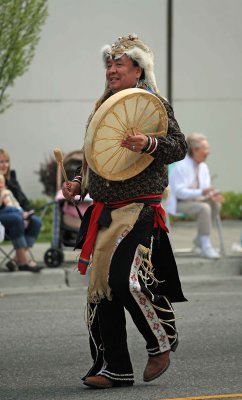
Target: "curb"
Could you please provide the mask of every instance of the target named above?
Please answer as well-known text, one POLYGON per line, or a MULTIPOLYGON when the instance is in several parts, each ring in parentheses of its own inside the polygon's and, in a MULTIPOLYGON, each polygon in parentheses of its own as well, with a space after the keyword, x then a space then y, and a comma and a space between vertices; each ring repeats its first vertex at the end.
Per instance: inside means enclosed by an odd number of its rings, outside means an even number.
POLYGON ((187 275, 192 276, 196 275, 217 276, 237 276, 242 275, 242 257, 234 256, 227 256, 229 257, 224 257, 217 260, 209 260, 198 257, 192 257, 188 258, 180 257, 176 257, 176 260, 180 277, 187 276, 187 275))
POLYGON ((39 273, 25 272, 2 272, 0 275, 0 293, 26 293, 40 290, 40 289, 45 291, 47 288, 53 290, 58 289, 62 289, 67 287, 65 275, 65 271, 61 269, 57 270, 51 270, 46 268, 39 273))
MULTIPOLYGON (((67 263, 66 266, 61 268, 46 268, 39 273, 23 272, 0 272, 0 295, 53 291, 64 290, 86 290, 88 285, 89 277, 89 272, 85 275, 80 275, 75 266, 70 267, 67 263)), ((198 258, 200 257, 176 257, 180 278, 182 283, 223 281, 230 279, 242 279, 242 261, 241 257, 225 257, 214 261, 198 258)))

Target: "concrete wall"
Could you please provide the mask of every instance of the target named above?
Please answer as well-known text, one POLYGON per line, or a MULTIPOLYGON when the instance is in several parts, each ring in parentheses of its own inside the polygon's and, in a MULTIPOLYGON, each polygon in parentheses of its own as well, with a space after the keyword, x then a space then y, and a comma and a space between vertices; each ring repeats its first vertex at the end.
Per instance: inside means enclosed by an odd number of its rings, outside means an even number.
POLYGON ((242 0, 185 0, 181 1, 175 0, 174 19, 174 95, 175 99, 174 106, 177 118, 181 125, 184 132, 200 131, 207 135, 211 144, 211 154, 208 160, 212 174, 218 176, 213 184, 222 190, 242 191, 241 170, 240 162, 242 145, 242 76, 241 72, 242 60, 241 44, 242 28, 240 21, 242 6, 242 0))
MULTIPOLYGON (((0 116, 0 146, 9 151, 13 167, 17 169, 19 179, 26 193, 33 198, 39 198, 43 189, 35 172, 39 169, 41 163, 52 154, 53 148, 61 147, 65 153, 82 147, 86 120, 96 99, 103 92, 105 76, 99 49, 105 44, 111 43, 120 35, 135 32, 151 46, 156 56, 156 77, 161 94, 166 95, 166 0, 125 0, 121 2, 117 0, 49 0, 49 16, 43 30, 36 54, 28 72, 17 80, 13 88, 9 92, 13 101, 13 106, 0 116)), ((240 19, 242 8, 242 0, 174 0, 174 60, 173 107, 182 130, 186 135, 196 130, 208 135, 212 152, 208 160, 212 174, 218 175, 214 184, 222 190, 241 191, 239 158, 241 153, 242 109, 242 85, 241 68, 242 54, 239 47, 242 30, 240 19)))

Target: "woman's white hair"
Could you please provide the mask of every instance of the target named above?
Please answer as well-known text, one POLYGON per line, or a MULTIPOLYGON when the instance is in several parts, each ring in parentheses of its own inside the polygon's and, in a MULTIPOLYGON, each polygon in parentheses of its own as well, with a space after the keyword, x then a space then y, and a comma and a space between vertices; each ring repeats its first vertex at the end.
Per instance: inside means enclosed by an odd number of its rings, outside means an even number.
POLYGON ((203 145, 202 141, 207 141, 207 137, 204 134, 200 133, 196 133, 196 132, 187 136, 186 141, 187 141, 188 149, 188 153, 191 157, 192 154, 192 150, 196 148, 201 148, 203 145))

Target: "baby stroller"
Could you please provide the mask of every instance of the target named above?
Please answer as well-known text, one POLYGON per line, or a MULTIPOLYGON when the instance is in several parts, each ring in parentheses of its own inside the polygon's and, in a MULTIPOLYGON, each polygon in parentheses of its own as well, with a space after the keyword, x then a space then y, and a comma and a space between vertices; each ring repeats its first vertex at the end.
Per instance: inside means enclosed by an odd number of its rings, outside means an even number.
MULTIPOLYGON (((78 232, 80 227, 81 221, 75 206, 64 198, 62 192, 61 188, 63 180, 60 166, 58 164, 56 182, 57 191, 54 206, 54 212, 52 228, 52 238, 51 247, 44 253, 44 261, 47 266, 51 268, 59 267, 64 262, 64 249, 69 247, 73 249, 75 245, 78 232)), ((82 151, 74 151, 65 155, 63 161, 64 166, 69 181, 72 180, 76 174, 77 169, 82 165, 83 155, 82 151)), ((79 202, 79 196, 76 196, 76 202, 78 202, 78 207, 82 216, 88 207, 92 202, 91 198, 87 195, 84 200, 79 202)))

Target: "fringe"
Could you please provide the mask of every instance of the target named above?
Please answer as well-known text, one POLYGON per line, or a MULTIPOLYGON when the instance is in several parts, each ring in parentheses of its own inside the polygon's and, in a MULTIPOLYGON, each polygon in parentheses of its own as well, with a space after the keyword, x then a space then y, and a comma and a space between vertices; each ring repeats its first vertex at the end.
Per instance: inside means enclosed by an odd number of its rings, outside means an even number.
POLYGON ((155 283, 154 282, 158 285, 158 284, 163 282, 165 281, 160 281, 155 277, 154 272, 154 268, 151 261, 153 238, 152 236, 151 244, 150 248, 147 248, 139 243, 139 247, 138 245, 142 258, 142 262, 139 269, 138 273, 146 287, 148 290, 148 286, 149 286, 155 283))

